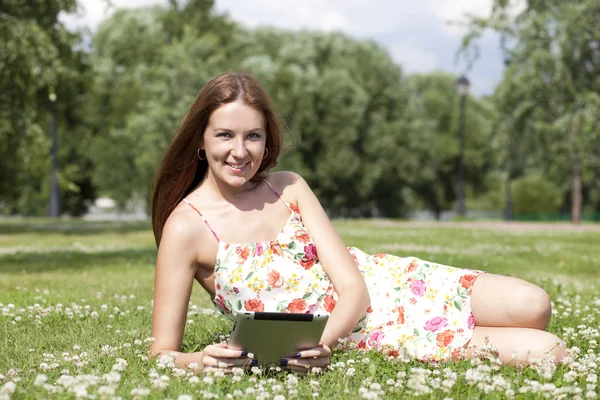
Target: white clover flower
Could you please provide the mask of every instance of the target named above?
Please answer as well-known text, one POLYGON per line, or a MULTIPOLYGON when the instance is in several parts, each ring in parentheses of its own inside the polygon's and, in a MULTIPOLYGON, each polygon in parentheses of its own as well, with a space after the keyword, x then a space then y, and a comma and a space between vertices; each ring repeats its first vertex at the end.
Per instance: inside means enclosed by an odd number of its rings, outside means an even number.
POLYGON ((203 379, 203 383, 210 386, 211 385, 214 383, 214 379, 210 376, 205 376, 203 379))
POLYGON ((193 397, 191 395, 187 394, 182 394, 177 397, 177 400, 193 400, 193 397))
POLYGON ((251 372, 256 375, 258 375, 262 374, 262 372, 261 368, 257 367, 258 366, 254 366, 251 368, 251 372))
POLYGON ((135 398, 146 397, 150 395, 150 390, 146 388, 135 388, 130 391, 130 395, 131 395, 135 398))
POLYGON ((0 395, 8 395, 10 399, 10 395, 14 394, 16 390, 16 383, 10 381, 5 383, 1 388, 0 386, 0 395))
POLYGON ((166 388, 169 384, 169 383, 170 378, 164 374, 157 379, 153 379, 151 383, 153 388, 155 388, 161 390, 166 388))
POLYGON ((352 368, 348 368, 345 374, 345 375, 349 376, 353 376, 355 373, 355 369, 351 367, 352 368))
POLYGON ((121 376, 119 373, 114 370, 109 373, 103 375, 103 379, 110 385, 116 385, 120 382, 121 376))
POLYGON ((38 374, 35 379, 33 385, 36 386, 43 386, 43 385, 47 380, 48 379, 46 375, 44 374, 38 374))

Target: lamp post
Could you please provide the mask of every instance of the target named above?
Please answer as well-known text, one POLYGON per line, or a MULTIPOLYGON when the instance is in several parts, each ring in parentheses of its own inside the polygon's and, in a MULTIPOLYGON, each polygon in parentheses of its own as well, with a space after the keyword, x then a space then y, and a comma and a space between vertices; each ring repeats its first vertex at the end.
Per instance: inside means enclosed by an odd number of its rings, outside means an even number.
POLYGON ((460 99, 459 131, 459 151, 458 174, 457 201, 457 215, 463 217, 466 215, 465 195, 464 168, 464 163, 463 159, 464 155, 465 116, 466 99, 469 89, 469 80, 463 75, 457 79, 456 83, 457 89, 460 99))
POLYGON ((51 147, 51 174, 50 197, 50 217, 60 217, 60 196, 58 180, 58 158, 57 154, 58 150, 58 144, 56 128, 55 105, 56 97, 55 93, 51 93, 49 98, 52 103, 52 110, 50 116, 50 125, 51 147))

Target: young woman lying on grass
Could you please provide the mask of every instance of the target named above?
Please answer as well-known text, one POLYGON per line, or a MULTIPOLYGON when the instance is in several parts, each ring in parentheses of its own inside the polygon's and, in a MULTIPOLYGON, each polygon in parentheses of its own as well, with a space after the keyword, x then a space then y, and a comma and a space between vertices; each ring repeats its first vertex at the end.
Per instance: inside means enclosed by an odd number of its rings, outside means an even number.
POLYGON ((473 356, 472 348, 490 344, 498 349, 501 360, 508 363, 517 352, 522 362, 542 358, 547 351, 559 362, 565 355, 565 343, 545 330, 551 317, 550 299, 544 290, 520 279, 442 265, 410 257, 400 257, 388 254, 369 255, 356 248, 346 248, 308 184, 294 172, 267 173, 276 164, 281 148, 281 126, 268 96, 251 74, 235 72, 217 76, 202 88, 167 151, 157 176, 152 201, 152 221, 158 252, 155 280, 151 354, 177 353, 177 364, 232 368, 254 365, 244 352, 227 348, 225 344, 208 346, 199 353, 180 353, 192 285, 197 281, 210 295, 217 309, 231 319, 239 312, 256 311, 303 313, 331 313, 322 338, 323 345, 282 361, 282 366, 292 370, 328 366, 331 348, 381 349, 389 354, 429 361, 444 361, 473 356))

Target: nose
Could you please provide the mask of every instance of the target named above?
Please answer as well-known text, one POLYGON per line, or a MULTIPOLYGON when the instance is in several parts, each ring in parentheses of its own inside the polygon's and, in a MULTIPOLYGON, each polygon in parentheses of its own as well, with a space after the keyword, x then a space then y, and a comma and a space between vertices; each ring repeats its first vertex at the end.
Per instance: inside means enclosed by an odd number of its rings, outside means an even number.
POLYGON ((242 159, 246 157, 247 153, 246 145, 243 137, 238 137, 233 140, 233 147, 231 151, 231 152, 234 158, 238 159, 242 159))

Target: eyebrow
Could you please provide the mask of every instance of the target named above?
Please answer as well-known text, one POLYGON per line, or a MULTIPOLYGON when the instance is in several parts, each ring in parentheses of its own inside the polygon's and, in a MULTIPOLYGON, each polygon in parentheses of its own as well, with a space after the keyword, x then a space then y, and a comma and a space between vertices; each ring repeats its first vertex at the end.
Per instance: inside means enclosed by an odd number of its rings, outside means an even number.
MULTIPOLYGON (((227 132, 232 133, 234 133, 234 131, 230 129, 224 128, 213 128, 214 131, 218 130, 227 132)), ((264 132, 264 128, 255 128, 253 129, 247 130, 246 133, 249 133, 259 131, 264 132)))

